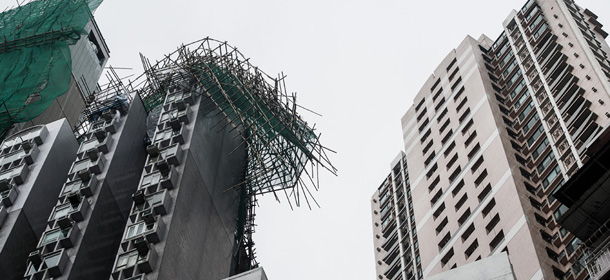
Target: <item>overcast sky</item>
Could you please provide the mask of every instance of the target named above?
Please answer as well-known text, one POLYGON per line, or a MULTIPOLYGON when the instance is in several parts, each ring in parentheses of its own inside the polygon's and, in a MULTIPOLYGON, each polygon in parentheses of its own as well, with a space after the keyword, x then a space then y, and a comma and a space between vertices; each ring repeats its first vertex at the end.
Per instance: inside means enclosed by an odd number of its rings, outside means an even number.
MULTIPOLYGON (((133 0, 105 0, 94 15, 111 51, 110 66, 131 68, 135 70, 119 70, 119 76, 142 73, 138 52, 143 53, 153 62, 183 43, 188 43, 208 36, 236 46, 255 65, 272 76, 282 71, 287 75, 287 90, 298 93, 298 103, 323 115, 323 117, 302 113, 309 123, 316 123, 323 144, 338 152, 330 157, 339 171, 338 178, 325 174, 321 178, 322 189, 314 194, 321 206, 310 211, 306 206, 292 211, 285 201, 275 202, 272 196, 264 196, 257 211, 255 240, 258 257, 270 280, 293 279, 372 279, 376 276, 373 252, 370 198, 390 170, 390 163, 403 147, 400 118, 412 104, 415 94, 440 61, 468 35, 478 38, 483 32, 494 40, 500 34, 504 20, 511 10, 521 8, 526 1, 506 0, 502 1, 476 0, 401 1, 393 0, 361 1, 298 1, 263 0, 259 1, 133 0)), ((609 24, 605 29, 610 32, 610 0, 576 0, 578 5, 589 8, 599 15, 599 22, 609 24)), ((0 0, 1 6, 12 6, 16 1, 0 0)))

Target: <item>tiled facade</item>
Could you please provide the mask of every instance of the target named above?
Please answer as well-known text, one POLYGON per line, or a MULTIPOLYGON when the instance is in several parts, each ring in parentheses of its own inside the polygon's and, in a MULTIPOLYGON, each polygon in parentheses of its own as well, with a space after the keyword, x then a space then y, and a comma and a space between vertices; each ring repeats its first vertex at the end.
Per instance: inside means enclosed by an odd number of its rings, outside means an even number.
MULTIPOLYGON (((406 166, 409 170, 423 276, 427 277, 507 250, 517 279, 581 279, 586 276, 573 253, 578 242, 558 226, 555 219, 562 210, 551 194, 587 160, 584 149, 609 122, 610 72, 606 34, 592 12, 579 8, 570 0, 531 1, 520 10, 512 12, 503 24, 504 31, 495 42, 484 36, 477 40, 468 37, 444 59, 416 96, 414 103, 402 119, 406 166)), ((379 280, 388 277, 378 268, 379 280)))

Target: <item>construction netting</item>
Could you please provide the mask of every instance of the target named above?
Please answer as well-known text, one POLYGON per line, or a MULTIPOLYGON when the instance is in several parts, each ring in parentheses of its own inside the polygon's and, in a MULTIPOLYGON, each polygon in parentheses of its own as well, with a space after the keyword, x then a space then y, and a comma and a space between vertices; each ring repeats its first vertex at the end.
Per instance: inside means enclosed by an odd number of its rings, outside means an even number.
POLYGON ((55 98, 67 92, 71 81, 72 63, 69 45, 75 44, 86 32, 85 27, 92 17, 92 12, 101 4, 102 0, 41 0, 31 2, 0 14, 0 133, 4 133, 11 127, 13 123, 27 121, 36 117, 46 110, 55 98))

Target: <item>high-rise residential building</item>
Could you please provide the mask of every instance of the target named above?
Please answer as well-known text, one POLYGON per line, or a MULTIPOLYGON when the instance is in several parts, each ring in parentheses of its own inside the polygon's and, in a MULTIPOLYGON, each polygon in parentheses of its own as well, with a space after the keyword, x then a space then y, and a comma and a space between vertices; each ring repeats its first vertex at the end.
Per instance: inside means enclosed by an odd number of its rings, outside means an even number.
MULTIPOLYGON (((587 147, 610 122, 610 64, 608 60, 610 49, 604 39, 608 36, 592 11, 577 6, 572 0, 556 0, 540 1, 530 0, 520 10, 512 12, 503 22, 504 32, 494 41, 483 35, 478 39, 468 37, 443 60, 415 97, 414 104, 402 118, 406 165, 410 180, 410 192, 413 203, 413 216, 419 249, 422 273, 409 278, 403 274, 402 278, 385 269, 385 248, 377 245, 387 241, 386 233, 394 229, 382 225, 396 223, 398 228, 406 225, 397 206, 391 206, 391 214, 380 218, 379 191, 373 195, 373 220, 380 225, 375 224, 377 265, 378 279, 418 279, 428 277, 504 251, 508 253, 517 279, 585 279, 586 273, 571 247, 574 237, 558 225, 555 214, 560 204, 551 194, 588 160, 587 147)), ((403 258, 401 270, 405 271, 418 268, 403 258)))
POLYGON ((375 258, 377 262, 377 273, 388 279, 422 279, 422 273, 418 239, 414 216, 413 201, 410 185, 409 171, 407 170, 405 154, 401 152, 392 163, 391 171, 373 196, 371 203, 374 214, 373 218, 374 232, 375 258))
POLYGON ((153 65, 142 56, 145 73, 127 85, 112 71, 108 76, 109 82, 103 89, 96 84, 108 54, 91 14, 101 0, 50 0, 31 2, 17 9, 0 14, 0 33, 6 41, 0 43, 0 76, 4 82, 0 87, 0 138, 4 138, 0 150, 0 279, 114 279, 118 280, 195 279, 267 279, 255 259, 256 254, 253 239, 256 196, 264 193, 285 196, 289 203, 299 205, 302 199, 308 204, 310 184, 317 185, 317 170, 320 165, 334 173, 317 133, 297 114, 296 96, 286 93, 282 77, 272 78, 253 65, 236 49, 226 43, 207 38, 182 46, 153 65), (62 117, 66 118, 46 125, 33 125, 62 117), (316 173, 303 172, 311 164, 316 173))

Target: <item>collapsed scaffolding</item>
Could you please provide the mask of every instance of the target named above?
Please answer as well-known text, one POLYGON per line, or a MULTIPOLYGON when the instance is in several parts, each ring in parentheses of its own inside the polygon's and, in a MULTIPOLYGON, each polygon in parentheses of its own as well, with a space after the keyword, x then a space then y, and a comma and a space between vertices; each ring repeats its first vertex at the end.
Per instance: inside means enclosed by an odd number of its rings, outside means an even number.
POLYGON ((303 201, 309 206, 317 203, 313 197, 309 185, 317 190, 319 186, 318 175, 320 166, 335 175, 337 170, 333 167, 327 155, 328 149, 321 145, 318 134, 297 113, 296 94, 287 94, 284 82, 285 75, 274 78, 266 74, 253 65, 235 48, 226 43, 209 38, 205 38, 187 45, 183 45, 153 65, 141 54, 144 73, 133 81, 125 85, 113 70, 107 77, 110 81, 109 85, 101 91, 87 109, 82 123, 76 128, 80 131, 87 131, 91 116, 117 104, 117 94, 137 91, 149 113, 163 103, 167 94, 176 87, 206 98, 212 101, 206 106, 215 106, 233 129, 237 131, 247 152, 246 171, 243 182, 235 187, 241 189, 242 193, 235 239, 236 243, 234 254, 237 272, 245 271, 257 266, 253 241, 255 210, 257 203, 256 195, 271 194, 278 200, 283 195, 291 206, 300 206, 303 201))

